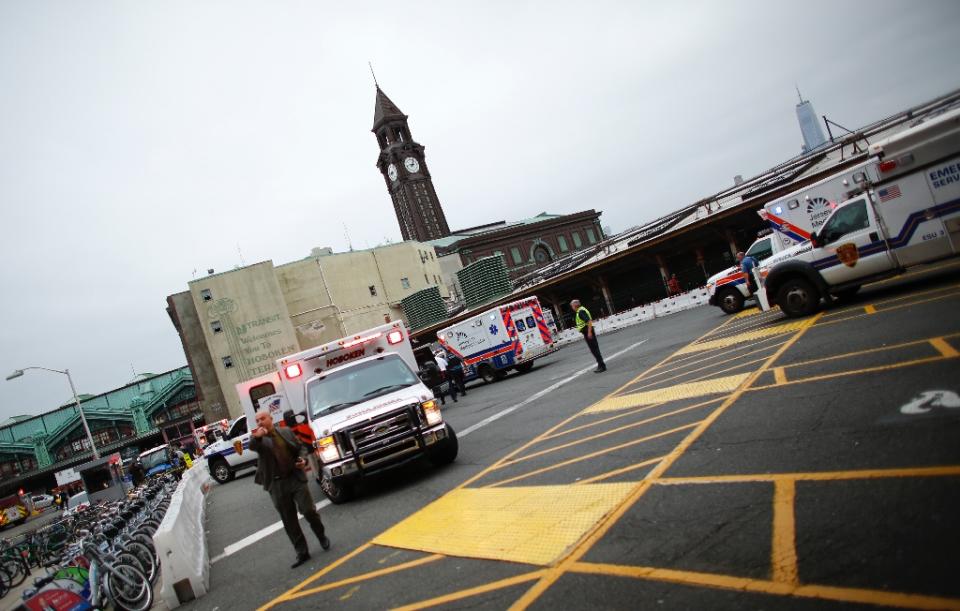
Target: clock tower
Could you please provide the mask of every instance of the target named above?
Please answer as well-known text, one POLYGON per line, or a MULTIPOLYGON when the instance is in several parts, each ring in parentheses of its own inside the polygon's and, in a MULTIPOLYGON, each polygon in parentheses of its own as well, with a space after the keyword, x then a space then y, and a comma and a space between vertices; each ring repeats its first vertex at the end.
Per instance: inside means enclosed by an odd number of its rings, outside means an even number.
POLYGON ((427 241, 447 236, 451 233, 433 185, 430 173, 425 162, 424 147, 413 140, 407 122, 407 118, 377 85, 373 128, 380 150, 377 166, 384 178, 404 240, 427 241))

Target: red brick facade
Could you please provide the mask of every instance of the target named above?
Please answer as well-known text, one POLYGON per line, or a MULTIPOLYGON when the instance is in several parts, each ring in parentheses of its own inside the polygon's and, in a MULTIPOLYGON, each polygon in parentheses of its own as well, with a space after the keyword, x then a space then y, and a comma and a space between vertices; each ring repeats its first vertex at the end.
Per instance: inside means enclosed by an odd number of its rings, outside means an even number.
POLYGON ((503 256, 512 279, 519 277, 573 252, 588 248, 600 242, 604 237, 599 221, 600 212, 591 210, 560 216, 542 215, 543 221, 536 217, 526 222, 513 224, 501 223, 490 225, 488 230, 477 228, 462 231, 463 233, 479 231, 476 235, 467 235, 447 246, 436 246, 439 255, 456 252, 465 266, 481 258, 498 254, 503 256))

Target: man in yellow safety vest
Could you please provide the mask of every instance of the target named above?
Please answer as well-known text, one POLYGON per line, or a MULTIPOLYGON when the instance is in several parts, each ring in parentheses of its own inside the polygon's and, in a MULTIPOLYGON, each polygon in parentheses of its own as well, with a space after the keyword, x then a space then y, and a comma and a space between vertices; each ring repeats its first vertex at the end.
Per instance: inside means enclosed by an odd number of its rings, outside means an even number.
POLYGON ((577 329, 583 336, 590 350, 597 362, 597 368, 593 372, 598 373, 606 372, 606 367, 602 357, 596 337, 595 331, 593 327, 591 313, 583 306, 577 298, 570 302, 570 307, 575 313, 574 321, 577 329))

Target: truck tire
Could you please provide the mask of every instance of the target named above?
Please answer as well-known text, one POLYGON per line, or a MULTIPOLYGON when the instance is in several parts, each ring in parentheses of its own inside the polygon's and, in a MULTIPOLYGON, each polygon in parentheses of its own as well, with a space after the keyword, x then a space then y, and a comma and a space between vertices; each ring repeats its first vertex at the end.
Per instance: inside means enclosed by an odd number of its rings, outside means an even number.
POLYGON ((798 276, 790 278, 783 282, 777 293, 776 303, 788 317, 801 317, 811 315, 819 309, 821 296, 819 292, 813 284, 804 278, 798 276))
POLYGON ((480 366, 478 370, 478 375, 485 383, 490 384, 498 380, 497 373, 495 369, 490 365, 485 363, 480 366))
POLYGON ((222 485, 234 479, 235 475, 224 459, 218 459, 210 464, 210 472, 213 479, 222 485))
POLYGON ((744 298, 742 294, 738 289, 731 288, 721 291, 717 296, 717 303, 724 313, 730 315, 740 312, 743 308, 744 302, 744 298))
POLYGON ((447 438, 427 456, 431 463, 437 466, 441 466, 453 463, 458 454, 458 440, 454 431, 450 425, 446 424, 445 426, 447 438))
POLYGON ((320 481, 320 487, 326 497, 334 504, 342 504, 352 499, 354 495, 354 490, 352 485, 344 483, 339 484, 327 476, 323 475, 320 481))
POLYGON ((516 366, 516 370, 520 373, 523 374, 527 373, 532 370, 534 364, 533 360, 528 362, 522 363, 516 366))

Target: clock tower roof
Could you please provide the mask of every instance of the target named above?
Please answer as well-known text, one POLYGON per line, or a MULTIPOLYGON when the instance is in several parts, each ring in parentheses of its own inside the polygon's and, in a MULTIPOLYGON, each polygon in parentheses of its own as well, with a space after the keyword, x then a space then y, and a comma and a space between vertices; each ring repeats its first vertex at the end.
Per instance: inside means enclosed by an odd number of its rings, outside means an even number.
POLYGON ((375 131, 386 121, 392 119, 397 119, 406 120, 407 116, 393 103, 381 89, 377 85, 376 90, 376 96, 373 127, 371 131, 375 131))

